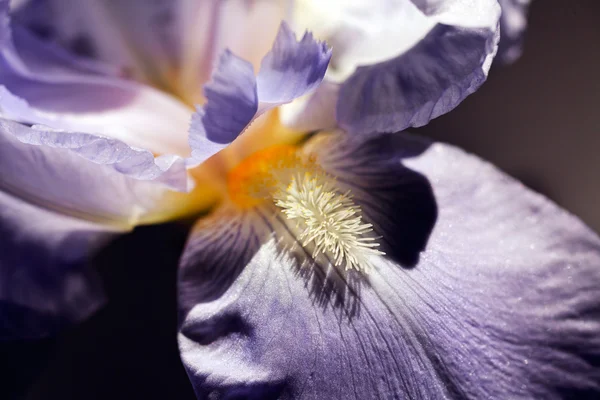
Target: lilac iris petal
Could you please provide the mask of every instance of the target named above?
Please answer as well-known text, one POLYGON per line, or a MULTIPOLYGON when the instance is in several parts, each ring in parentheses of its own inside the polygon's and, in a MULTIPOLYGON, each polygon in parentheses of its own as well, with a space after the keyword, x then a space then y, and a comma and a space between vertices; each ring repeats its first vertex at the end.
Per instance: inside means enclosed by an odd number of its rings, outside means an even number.
POLYGON ((66 75, 89 74, 105 75, 117 77, 122 73, 118 68, 95 60, 81 58, 58 46, 50 42, 45 42, 41 43, 39 38, 25 28, 19 25, 13 25, 11 31, 11 36, 12 42, 7 43, 15 47, 11 50, 15 52, 26 68, 33 73, 55 76, 59 73, 66 75))
MULTIPOLYGON (((340 86, 337 96, 329 96, 329 101, 335 103, 337 125, 354 134, 365 134, 400 131, 412 126, 420 126, 455 107, 467 96, 474 92, 485 80, 496 51, 499 34, 498 24, 500 9, 496 0, 472 1, 444 0, 440 1, 380 0, 373 1, 325 2, 306 0, 299 3, 297 16, 294 20, 298 28, 313 29, 318 37, 324 38, 334 49, 331 67, 326 79, 340 86)), ((311 111, 315 112, 314 119, 321 120, 319 111, 325 97, 315 95, 308 105, 297 109, 303 116, 293 117, 294 111, 290 105, 284 120, 294 128, 313 118, 311 111), (315 107, 309 105, 312 100, 319 104, 315 107)))
POLYGON ((502 8, 501 27, 501 36, 498 51, 498 59, 505 63, 510 63, 519 58, 522 52, 523 39, 527 25, 527 13, 531 0, 498 0, 502 8))
POLYGON ((339 137, 331 141, 335 146, 320 145, 324 168, 337 170, 357 195, 356 199, 385 240, 396 237, 386 220, 398 210, 392 222, 400 233, 404 230, 424 233, 420 246, 400 241, 388 243, 405 249, 425 247, 413 264, 404 261, 400 253, 373 258, 374 267, 368 274, 338 273, 335 268, 315 266, 302 252, 288 253, 279 242, 283 234, 259 216, 218 217, 199 226, 190 239, 182 259, 179 287, 182 322, 179 338, 181 355, 198 397, 290 398, 301 399, 347 398, 354 399, 402 397, 435 399, 526 398, 562 399, 566 396, 600 396, 598 377, 600 346, 600 239, 574 217, 478 159, 448 145, 429 143, 405 134, 381 138, 379 144, 366 144, 372 151, 388 149, 369 156, 363 146, 343 143, 339 137), (432 225, 426 226, 428 219, 399 215, 419 211, 434 217, 432 225))
POLYGON ((22 122, 44 124, 56 128, 109 136, 124 141, 129 144, 161 154, 169 153, 183 155, 189 155, 189 148, 186 137, 191 111, 180 102, 154 89, 110 75, 111 71, 88 61, 82 61, 72 56, 68 56, 61 50, 40 41, 22 29, 17 28, 3 41, 0 56, 0 84, 4 86, 15 96, 24 100, 40 115, 44 115, 43 120, 12 116, 22 122))
POLYGON ((395 59, 369 67, 361 67, 341 86, 337 108, 337 118, 339 125, 354 133, 367 134, 381 132, 392 132, 425 125, 432 119, 449 111, 455 107, 466 97, 477 90, 487 77, 487 69, 483 67, 493 47, 490 42, 493 32, 484 30, 471 31, 438 24, 428 35, 413 48, 395 59))
MULTIPOLYGON (((0 119, 0 128, 4 131, 3 136, 17 140, 24 144, 66 150, 82 157, 89 162, 109 167, 118 173, 142 181, 151 181, 162 184, 172 189, 183 192, 190 190, 183 158, 168 155, 156 157, 148 151, 133 148, 118 140, 82 133, 56 130, 36 124, 30 128, 15 122, 0 119)), ((15 164, 21 155, 17 153, 8 153, 8 148, 1 150, 2 153, 7 152, 0 164, 7 170, 16 170, 15 164)), ((4 181, 15 179, 15 182, 21 181, 21 177, 18 173, 13 176, 5 176, 4 181)), ((40 170, 33 178, 43 180, 46 170, 40 170)), ((31 189, 32 193, 38 192, 39 184, 32 184, 31 189)), ((5 103, 6 97, 2 94, 2 90, 0 86, 0 101, 5 103)), ((67 175, 64 179, 70 179, 67 175)))
POLYGON ((141 78, 166 72, 167 67, 174 68, 184 52, 181 34, 177 31, 183 24, 180 18, 191 17, 199 6, 189 7, 186 13, 177 14, 179 8, 185 7, 181 1, 168 2, 164 1, 129 1, 75 0, 31 0, 15 10, 17 20, 38 33, 60 42, 76 51, 88 56, 92 56, 129 70, 141 78), (155 62, 141 62, 151 60, 155 62))
POLYGON ((226 50, 221 56, 209 83, 205 85, 204 92, 208 103, 203 107, 197 107, 197 111, 193 116, 190 127, 189 142, 192 149, 192 157, 194 161, 201 162, 225 147, 239 135, 253 119, 258 109, 258 103, 256 89, 256 81, 251 64, 243 60, 226 50))
POLYGON ((81 54, 101 60, 120 67, 140 80, 152 83, 171 92, 176 92, 191 102, 199 101, 202 84, 209 79, 211 70, 220 53, 226 48, 257 66, 264 55, 269 49, 281 20, 289 12, 290 4, 289 0, 272 0, 253 2, 245 0, 211 1, 165 0, 131 0, 125 1, 103 0, 31 0, 15 10, 15 18, 30 29, 81 54))
POLYGON ((264 103, 260 107, 261 111, 289 102, 315 89, 321 82, 324 76, 331 57, 331 52, 325 43, 316 41, 311 33, 306 32, 298 42, 294 33, 285 22, 283 22, 270 52, 263 58, 257 78, 257 87, 259 102, 264 103))
POLYGON ((91 61, 83 61, 37 39, 18 27, 11 32, 7 13, 7 2, 0 4, 0 14, 4 19, 0 58, 0 229, 3 239, 0 251, 0 338, 37 337, 51 334, 67 324, 82 320, 102 304, 103 296, 94 274, 87 265, 93 254, 115 235, 129 230, 161 206, 165 194, 171 190, 185 191, 189 189, 185 162, 181 156, 164 154, 171 149, 185 154, 187 150, 177 148, 177 134, 185 135, 190 112, 182 105, 157 91, 114 76, 111 70, 91 61), (163 154, 156 158, 150 149, 163 154), (173 145, 161 145, 161 139, 173 145), (131 142, 143 148, 132 147, 131 142))
POLYGON ((49 334, 69 323, 80 321, 102 304, 103 299, 93 273, 85 266, 91 255, 115 234, 129 230, 143 215, 154 207, 164 194, 168 186, 186 188, 185 166, 182 159, 165 158, 155 159, 151 153, 133 149, 116 140, 78 133, 63 132, 37 126, 29 127, 12 121, 0 120, 0 229, 3 239, 0 248, 0 338, 35 337, 49 334))
POLYGON ((192 120, 189 139, 192 150, 192 162, 200 163, 224 147, 242 133, 251 122, 261 114, 271 109, 308 93, 316 88, 323 79, 331 54, 326 45, 317 41, 308 32, 297 42, 294 34, 283 21, 271 51, 264 58, 258 74, 255 78, 250 64, 227 50, 223 53, 210 81, 205 87, 206 105, 198 109, 192 120))

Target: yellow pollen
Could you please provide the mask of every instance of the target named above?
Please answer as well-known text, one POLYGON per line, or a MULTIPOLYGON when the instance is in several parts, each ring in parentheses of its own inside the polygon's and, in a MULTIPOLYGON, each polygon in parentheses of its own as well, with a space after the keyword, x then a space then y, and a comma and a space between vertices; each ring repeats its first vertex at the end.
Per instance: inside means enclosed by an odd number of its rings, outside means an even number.
POLYGON ((247 209, 269 202, 276 205, 285 218, 286 223, 300 244, 316 258, 322 256, 327 256, 335 266, 365 271, 370 265, 369 256, 384 254, 376 248, 380 245, 371 234, 372 225, 363 221, 361 208, 353 202, 350 191, 343 192, 339 190, 336 180, 320 168, 313 157, 302 155, 295 146, 283 145, 272 147, 258 152, 247 158, 228 174, 228 190, 231 200, 240 208, 247 209))
POLYGON ((302 163, 297 151, 297 147, 290 145, 277 145, 257 152, 248 157, 228 173, 227 182, 228 193, 232 201, 239 207, 243 209, 251 208, 256 206, 271 198, 272 192, 278 183, 275 175, 278 172, 299 167, 302 163))

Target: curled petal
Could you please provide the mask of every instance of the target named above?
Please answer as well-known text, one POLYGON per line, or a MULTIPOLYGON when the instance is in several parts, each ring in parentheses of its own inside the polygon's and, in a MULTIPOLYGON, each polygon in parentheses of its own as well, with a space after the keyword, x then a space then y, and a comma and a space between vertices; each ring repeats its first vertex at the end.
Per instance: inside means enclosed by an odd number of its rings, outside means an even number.
POLYGON ((203 161, 240 135, 253 120, 270 109, 289 102, 315 89, 323 78, 330 56, 330 52, 323 43, 316 42, 308 32, 299 42, 284 21, 283 21, 272 49, 264 58, 258 76, 254 76, 251 64, 241 59, 228 51, 224 52, 210 82, 205 87, 206 105, 198 109, 192 120, 190 131, 190 145, 192 149, 192 163, 198 163, 203 161))
POLYGON ((392 0, 368 1, 361 0, 346 2, 329 1, 324 8, 321 2, 307 0, 299 2, 295 23, 298 27, 312 29, 318 37, 327 40, 334 50, 328 79, 340 85, 339 96, 335 100, 336 116, 339 126, 353 134, 367 134, 400 131, 412 126, 420 126, 455 107, 484 82, 496 50, 499 36, 498 21, 500 17, 499 6, 495 0, 475 1, 428 1, 392 0))
POLYGON ((353 133, 368 134, 379 132, 392 132, 425 125, 432 119, 451 110, 470 94, 477 90, 487 77, 487 71, 489 67, 488 56, 494 52, 490 43, 490 33, 483 30, 477 31, 460 30, 444 25, 437 25, 424 39, 401 56, 392 60, 369 67, 361 67, 342 85, 337 106, 337 119, 340 126, 353 133))
POLYGON ((263 58, 257 78, 257 88, 259 101, 267 104, 261 104, 261 110, 287 103, 313 90, 321 83, 331 57, 331 52, 325 43, 316 41, 311 33, 306 32, 298 42, 294 33, 285 22, 283 22, 270 52, 263 58))
POLYGON ((89 61, 83 61, 50 44, 42 42, 25 30, 17 26, 3 42, 0 54, 0 83, 16 97, 20 98, 36 111, 36 119, 30 115, 2 115, 18 121, 33 124, 41 123, 56 128, 109 136, 162 155, 168 153, 188 156, 187 131, 192 112, 182 103, 159 91, 115 76, 114 71, 89 61))
POLYGON ((527 13, 531 0, 499 0, 502 10, 502 16, 500 22, 501 35, 499 45, 497 58, 504 63, 510 63, 516 61, 520 56, 522 52, 523 38, 527 25, 527 13))
POLYGON ((106 241, 116 234, 130 229, 160 206, 168 187, 185 189, 187 185, 185 164, 181 158, 165 157, 155 159, 151 153, 134 149, 117 140, 86 134, 58 131, 38 126, 29 127, 12 121, 0 120, 0 232, 3 238, 0 248, 0 338, 37 337, 52 333, 66 324, 82 320, 103 303, 102 292, 86 262, 106 241))
POLYGON ((388 245, 410 248, 420 254, 409 264, 398 253, 372 257, 373 269, 366 275, 343 271, 313 262, 301 250, 295 253, 281 245, 288 239, 270 223, 263 222, 267 233, 250 234, 241 216, 199 225, 183 256, 180 274, 180 299, 182 322, 179 339, 182 358, 199 398, 241 396, 246 398, 355 399, 399 397, 436 399, 523 398, 561 399, 566 397, 593 398, 599 396, 600 314, 600 239, 577 219, 480 160, 457 149, 402 134, 375 139, 380 143, 359 144, 334 140, 317 143, 318 158, 329 172, 338 171, 341 180, 356 193, 356 200, 385 242, 404 230, 421 237, 419 247, 396 240, 388 245), (410 218, 415 209, 432 217, 426 226, 419 226, 428 218, 410 218), (207 296, 204 288, 219 287, 207 296), (433 200, 433 206, 418 207, 433 200))
POLYGON ((188 186, 185 164, 181 158, 168 156, 156 158, 148 151, 131 148, 117 140, 85 134, 53 130, 42 126, 29 127, 7 120, 0 120, 0 169, 2 173, 0 189, 33 204, 90 220, 129 229, 142 217, 152 212, 168 188, 186 192, 188 186))
POLYGON ((196 162, 200 162, 208 158, 234 140, 246 127, 256 115, 258 108, 258 103, 256 89, 256 79, 251 65, 227 50, 221 56, 218 64, 209 83, 205 85, 204 91, 208 103, 203 107, 198 107, 196 112, 193 116, 190 128, 189 142, 192 149, 192 157, 196 162))

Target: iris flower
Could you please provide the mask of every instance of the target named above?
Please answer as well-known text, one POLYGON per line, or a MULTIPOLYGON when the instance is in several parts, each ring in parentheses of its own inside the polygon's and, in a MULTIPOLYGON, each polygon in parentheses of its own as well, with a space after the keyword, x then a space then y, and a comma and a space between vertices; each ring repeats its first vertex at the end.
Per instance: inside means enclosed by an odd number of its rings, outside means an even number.
POLYGON ((1 23, 0 84, 0 317, 2 338, 41 337, 88 316, 104 303, 99 283, 85 262, 115 236, 140 225, 179 219, 196 220, 181 258, 178 279, 180 325, 178 339, 182 359, 198 398, 372 399, 377 398, 555 399, 600 394, 600 239, 578 219, 481 160, 454 147, 403 132, 451 110, 483 83, 498 48, 500 7, 496 0, 184 1, 34 0, 10 4, 0 0, 1 23))

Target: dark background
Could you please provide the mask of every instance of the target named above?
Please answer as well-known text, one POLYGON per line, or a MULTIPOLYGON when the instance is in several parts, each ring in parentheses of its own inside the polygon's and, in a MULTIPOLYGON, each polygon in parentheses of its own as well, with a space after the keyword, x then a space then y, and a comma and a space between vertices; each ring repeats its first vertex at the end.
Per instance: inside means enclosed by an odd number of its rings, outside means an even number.
MULTIPOLYGON (((484 86, 452 112, 437 119, 418 131, 438 140, 455 144, 488 160, 534 189, 546 195, 581 218, 600 233, 600 0, 537 0, 532 4, 524 55, 514 65, 494 68, 484 86)), ((110 301, 109 305, 89 320, 55 338, 32 342, 7 343, 0 345, 0 399, 87 399, 195 399, 178 356, 176 340, 176 316, 175 269, 179 252, 185 239, 185 231, 174 225, 139 229, 133 234, 120 239, 95 261, 103 277, 110 301)))

